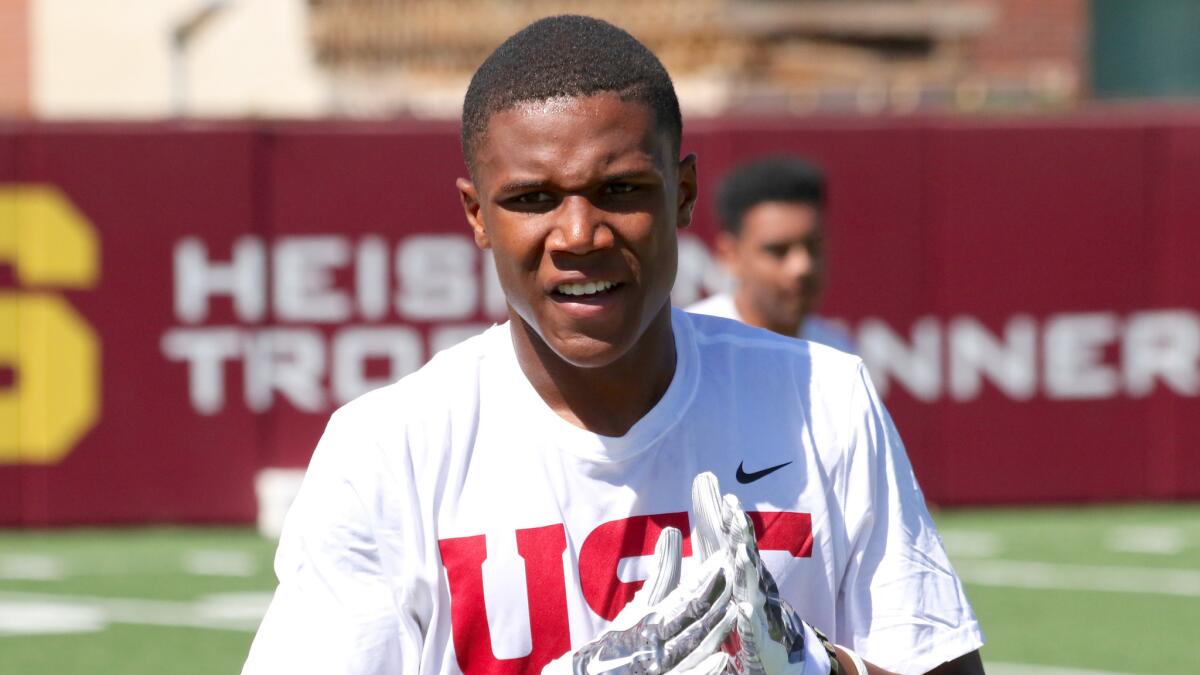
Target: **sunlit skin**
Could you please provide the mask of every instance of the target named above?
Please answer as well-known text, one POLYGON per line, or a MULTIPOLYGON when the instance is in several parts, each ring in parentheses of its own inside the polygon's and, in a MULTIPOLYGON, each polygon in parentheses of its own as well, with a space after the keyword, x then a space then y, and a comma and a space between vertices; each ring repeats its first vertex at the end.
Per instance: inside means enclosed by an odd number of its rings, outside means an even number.
POLYGON ((817 207, 813 204, 795 201, 768 201, 757 204, 744 213, 740 232, 737 236, 722 231, 717 242, 718 256, 736 281, 734 301, 740 315, 746 323, 795 337, 806 316, 814 310, 824 284, 825 262, 823 232, 817 207))
POLYGON ((494 114, 474 155, 472 178, 457 180, 464 210, 478 246, 493 251, 499 279, 506 296, 518 360, 526 376, 546 403, 568 422, 603 435, 621 436, 660 399, 674 375, 675 355, 669 300, 677 269, 677 230, 690 224, 697 186, 694 156, 679 160, 669 136, 658 128, 653 111, 644 104, 606 93, 523 104, 494 114), (561 283, 615 283, 611 290, 584 297, 559 292, 561 283))

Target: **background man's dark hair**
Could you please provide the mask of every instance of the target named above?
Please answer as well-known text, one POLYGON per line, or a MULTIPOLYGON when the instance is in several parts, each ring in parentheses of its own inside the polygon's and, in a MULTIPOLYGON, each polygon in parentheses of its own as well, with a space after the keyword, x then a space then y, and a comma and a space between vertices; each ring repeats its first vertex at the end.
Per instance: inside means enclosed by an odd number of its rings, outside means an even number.
POLYGON ((644 103, 655 112, 659 128, 670 135, 675 153, 680 150, 682 123, 678 102, 670 77, 657 57, 626 31, 601 20, 584 16, 564 15, 538 20, 507 39, 484 62, 474 74, 464 100, 461 139, 462 149, 468 168, 473 169, 473 158, 491 116, 521 103, 567 96, 587 96, 603 92, 614 92, 623 99, 644 103))
POLYGON ((735 235, 740 233, 744 214, 758 204, 771 201, 811 203, 819 210, 823 207, 825 198, 825 173, 816 165, 799 157, 780 155, 768 157, 738 166, 723 178, 717 191, 716 202, 721 228, 735 235))

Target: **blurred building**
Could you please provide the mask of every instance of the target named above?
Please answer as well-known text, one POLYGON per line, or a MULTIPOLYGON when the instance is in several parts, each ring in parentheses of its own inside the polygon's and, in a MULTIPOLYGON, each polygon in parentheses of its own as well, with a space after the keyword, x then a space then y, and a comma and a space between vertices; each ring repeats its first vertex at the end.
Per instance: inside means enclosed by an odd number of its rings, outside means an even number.
POLYGON ((13 114, 55 119, 70 118, 138 119, 186 115, 221 117, 307 117, 325 115, 333 109, 327 78, 314 61, 308 35, 305 0, 0 0, 0 33, 11 38, 2 42, 0 114, 13 114), (13 62, 24 62, 25 68, 9 67, 13 62))
POLYGON ((627 28, 659 54, 675 79, 684 107, 695 113, 913 110, 923 108, 1062 104, 1078 98, 1086 54, 1086 0, 668 0, 536 1, 472 0, 441 2, 434 0, 311 0, 310 23, 316 58, 340 89, 338 103, 358 112, 407 111, 454 115, 472 70, 500 40, 541 15, 576 12, 599 16, 627 28))
POLYGON ((1200 93, 1200 4, 1190 0, 747 0, 33 0, 0 0, 0 116, 55 118, 156 118, 177 115, 219 117, 456 116, 470 73, 500 40, 539 16, 572 12, 601 16, 630 30, 659 53, 675 78, 684 106, 691 115, 820 112, 899 113, 921 110, 1053 110, 1098 96, 1157 96, 1200 93))

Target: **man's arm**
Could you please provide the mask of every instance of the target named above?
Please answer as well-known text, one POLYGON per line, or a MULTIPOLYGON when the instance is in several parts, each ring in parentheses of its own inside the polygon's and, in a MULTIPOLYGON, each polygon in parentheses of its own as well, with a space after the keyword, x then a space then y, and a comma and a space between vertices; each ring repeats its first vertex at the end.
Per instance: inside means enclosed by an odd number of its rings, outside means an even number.
POLYGON ((898 433, 863 367, 859 367, 859 379, 848 405, 852 418, 846 453, 846 480, 845 515, 852 551, 839 590, 839 619, 834 635, 867 658, 878 661, 891 670, 904 673, 981 673, 977 655, 971 658, 984 641, 961 584, 946 555, 898 433))
POLYGON ((378 675, 418 671, 421 636, 410 619, 396 610, 393 591, 384 572, 381 551, 361 491, 370 487, 370 466, 361 460, 366 442, 361 436, 361 424, 345 420, 341 411, 335 413, 318 445, 300 491, 286 518, 275 565, 280 584, 255 638, 242 675, 272 675, 276 673, 327 673, 343 675, 378 675))
POLYGON ((976 650, 969 653, 945 663, 944 663, 930 671, 927 675, 984 675, 984 670, 979 651, 976 650))
MULTIPOLYGON (((985 675, 979 652, 976 650, 940 665, 927 673, 926 675, 985 675)), ((865 663, 868 673, 859 673, 852 660, 842 647, 836 647, 838 664, 840 668, 840 672, 846 675, 897 675, 871 663, 865 663)))

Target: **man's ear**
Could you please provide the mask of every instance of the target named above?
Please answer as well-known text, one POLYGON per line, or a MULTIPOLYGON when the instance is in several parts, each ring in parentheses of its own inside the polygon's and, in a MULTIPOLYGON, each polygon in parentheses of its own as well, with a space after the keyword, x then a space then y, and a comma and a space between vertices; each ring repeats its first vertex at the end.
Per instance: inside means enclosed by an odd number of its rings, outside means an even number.
POLYGON ((688 227, 691 223, 698 195, 697 159, 695 154, 690 154, 680 161, 678 169, 678 183, 677 226, 682 229, 688 227))
POLYGON ((492 246, 481 216, 481 205, 477 189, 473 182, 467 178, 457 178, 456 184, 467 221, 473 232, 475 242, 480 249, 488 249, 492 246))

